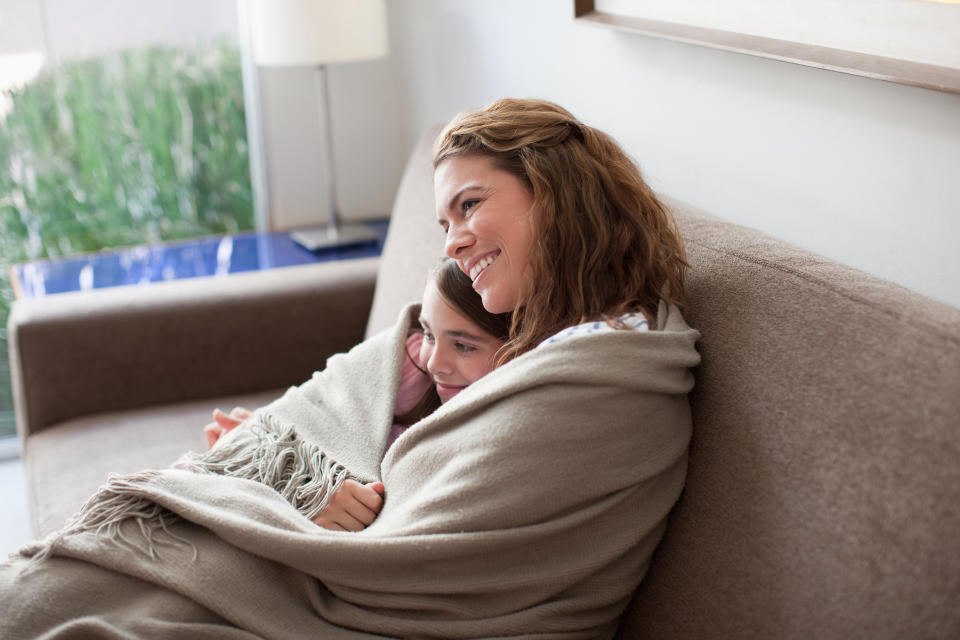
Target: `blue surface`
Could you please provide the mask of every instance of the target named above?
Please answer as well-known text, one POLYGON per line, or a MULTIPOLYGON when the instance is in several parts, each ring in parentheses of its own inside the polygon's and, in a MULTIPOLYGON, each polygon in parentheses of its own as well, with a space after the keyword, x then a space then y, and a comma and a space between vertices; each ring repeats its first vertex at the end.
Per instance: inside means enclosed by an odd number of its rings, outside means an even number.
POLYGON ((223 276, 234 273, 337 260, 378 256, 382 250, 388 226, 388 220, 365 223, 380 234, 377 243, 312 252, 293 242, 288 233, 250 233, 202 238, 168 244, 141 246, 55 260, 44 260, 17 264, 11 269, 18 298, 35 298, 50 294, 205 276, 223 276))

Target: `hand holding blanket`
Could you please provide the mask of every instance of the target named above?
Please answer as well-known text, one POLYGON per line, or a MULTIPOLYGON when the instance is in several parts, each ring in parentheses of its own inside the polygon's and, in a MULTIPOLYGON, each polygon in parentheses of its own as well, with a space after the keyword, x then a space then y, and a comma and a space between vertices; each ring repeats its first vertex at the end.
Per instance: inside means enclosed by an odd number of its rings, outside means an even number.
POLYGON ((0 573, 0 637, 15 637, 99 630, 104 636, 187 637, 355 638, 360 637, 612 637, 618 617, 647 568, 684 481, 691 425, 687 395, 693 384, 697 333, 686 325, 677 310, 661 305, 656 331, 603 333, 541 346, 487 375, 405 432, 381 459, 390 427, 405 337, 418 308, 407 307, 395 327, 330 360, 325 370, 256 413, 256 428, 231 433, 229 442, 204 455, 191 455, 170 469, 113 479, 85 508, 73 526, 5 563, 0 573), (385 504, 376 521, 361 533, 329 532, 308 521, 346 478, 386 484, 385 504), (44 560, 27 557, 42 551, 44 560))

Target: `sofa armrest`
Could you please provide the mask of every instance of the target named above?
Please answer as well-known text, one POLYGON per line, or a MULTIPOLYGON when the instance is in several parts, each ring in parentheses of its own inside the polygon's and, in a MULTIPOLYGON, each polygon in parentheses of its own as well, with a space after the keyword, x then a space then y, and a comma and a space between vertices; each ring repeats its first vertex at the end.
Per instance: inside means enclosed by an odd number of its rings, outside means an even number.
POLYGON ((362 340, 374 289, 379 258, 329 262, 233 275, 226 278, 203 278, 57 295, 15 302, 8 321, 11 366, 18 431, 24 446, 29 435, 67 419, 85 415, 223 395, 246 393, 298 384, 323 367, 328 356, 347 349, 362 340))

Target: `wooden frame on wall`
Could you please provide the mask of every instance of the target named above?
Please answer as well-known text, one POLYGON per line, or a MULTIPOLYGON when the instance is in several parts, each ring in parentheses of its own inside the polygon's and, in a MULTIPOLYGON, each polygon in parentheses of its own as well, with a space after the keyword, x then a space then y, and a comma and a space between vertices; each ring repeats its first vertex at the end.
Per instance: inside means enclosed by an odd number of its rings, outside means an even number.
POLYGON ((925 63, 767 37, 648 18, 640 16, 597 11, 594 0, 574 0, 574 18, 582 22, 629 32, 798 64, 902 84, 956 94, 960 94, 960 68, 925 63))

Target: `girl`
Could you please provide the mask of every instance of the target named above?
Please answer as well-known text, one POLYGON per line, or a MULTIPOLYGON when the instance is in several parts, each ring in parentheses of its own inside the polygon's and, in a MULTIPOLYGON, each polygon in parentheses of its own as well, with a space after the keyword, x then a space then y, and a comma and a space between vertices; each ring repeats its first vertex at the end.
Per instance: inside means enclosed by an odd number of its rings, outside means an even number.
MULTIPOLYGON (((511 319, 511 313, 494 314, 485 310, 479 294, 473 289, 472 282, 455 261, 446 257, 430 272, 422 298, 419 330, 413 330, 406 343, 407 357, 402 367, 395 408, 387 449, 412 424, 428 416, 442 404, 493 369, 498 353, 508 338, 511 319)), ((364 485, 352 480, 347 480, 313 522, 326 529, 359 531, 372 523, 382 507, 384 485, 380 482, 364 485)), ((209 447, 213 447, 221 435, 235 428, 252 415, 247 409, 236 408, 228 415, 216 408, 213 415, 215 421, 204 428, 209 447)))

